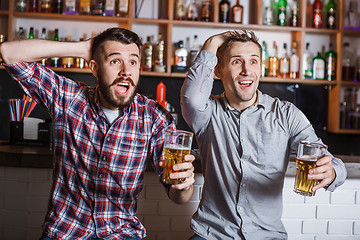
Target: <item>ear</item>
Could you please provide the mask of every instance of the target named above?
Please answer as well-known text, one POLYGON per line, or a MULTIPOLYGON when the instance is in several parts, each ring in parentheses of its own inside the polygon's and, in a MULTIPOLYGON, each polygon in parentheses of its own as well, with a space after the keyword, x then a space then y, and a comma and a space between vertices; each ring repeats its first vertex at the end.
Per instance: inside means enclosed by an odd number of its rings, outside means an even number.
POLYGON ((97 78, 98 69, 98 65, 95 60, 91 59, 93 60, 90 60, 89 64, 89 68, 94 76, 97 78))
POLYGON ((219 64, 219 62, 215 67, 214 72, 216 77, 220 78, 221 80, 222 76, 221 67, 219 64))

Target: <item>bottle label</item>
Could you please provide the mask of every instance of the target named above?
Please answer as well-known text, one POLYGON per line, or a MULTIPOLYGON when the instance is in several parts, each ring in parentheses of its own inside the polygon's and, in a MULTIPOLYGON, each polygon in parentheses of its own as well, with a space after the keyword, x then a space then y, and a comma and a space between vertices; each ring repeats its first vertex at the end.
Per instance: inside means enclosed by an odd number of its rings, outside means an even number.
POLYGON ((286 61, 280 61, 280 69, 279 69, 281 73, 289 73, 289 62, 285 60, 286 61))
POLYGON ((316 79, 324 79, 325 77, 325 65, 324 61, 316 59, 314 61, 314 67, 313 78, 316 79))
POLYGON ((177 18, 181 18, 185 17, 186 12, 186 8, 185 7, 186 1, 182 0, 178 0, 176 1, 175 10, 175 15, 177 18))
POLYGON ((314 26, 317 27, 321 27, 322 21, 322 19, 321 12, 315 12, 314 15, 314 26))
POLYGON ((149 45, 145 47, 144 48, 144 66, 151 68, 152 66, 152 47, 153 46, 149 45))
POLYGON ((290 71, 293 72, 297 72, 295 73, 299 72, 299 57, 295 55, 292 55, 290 59, 290 71))

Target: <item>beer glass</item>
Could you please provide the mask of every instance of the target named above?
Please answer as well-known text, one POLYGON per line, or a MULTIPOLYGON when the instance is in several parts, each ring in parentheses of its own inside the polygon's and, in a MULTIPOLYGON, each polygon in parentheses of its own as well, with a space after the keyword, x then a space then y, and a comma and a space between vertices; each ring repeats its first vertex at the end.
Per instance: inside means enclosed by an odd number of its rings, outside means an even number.
POLYGON ((184 162, 184 156, 190 153, 192 143, 193 133, 186 131, 180 130, 166 129, 164 136, 164 148, 163 153, 164 159, 163 168, 162 181, 168 184, 177 184, 182 182, 186 179, 183 178, 175 179, 170 179, 170 174, 174 172, 173 167, 176 164, 184 162))
POLYGON ((327 151, 327 146, 323 144, 306 141, 301 141, 299 145, 297 154, 296 159, 296 172, 294 188, 294 192, 304 196, 314 196, 315 192, 311 190, 319 181, 312 179, 308 179, 309 170, 316 167, 316 161, 325 155, 327 151))

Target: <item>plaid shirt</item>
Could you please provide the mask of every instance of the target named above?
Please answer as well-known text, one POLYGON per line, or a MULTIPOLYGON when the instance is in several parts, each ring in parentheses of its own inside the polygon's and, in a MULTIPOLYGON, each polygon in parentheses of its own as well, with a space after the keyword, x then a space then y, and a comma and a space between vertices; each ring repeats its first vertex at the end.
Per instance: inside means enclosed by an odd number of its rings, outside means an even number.
POLYGON ((8 71, 28 95, 37 101, 44 104, 54 121, 55 155, 53 179, 48 211, 44 224, 44 233, 51 238, 62 239, 89 239, 96 232, 98 237, 106 239, 123 239, 127 237, 145 237, 145 229, 136 216, 137 200, 143 185, 144 172, 149 158, 158 175, 161 176, 161 168, 157 165, 162 158, 163 138, 163 130, 167 127, 175 128, 172 117, 156 102, 138 94, 131 105, 124 109, 124 113, 111 126, 100 106, 96 88, 89 87, 82 83, 76 82, 59 75, 37 63, 28 63, 22 62, 7 67, 8 71))

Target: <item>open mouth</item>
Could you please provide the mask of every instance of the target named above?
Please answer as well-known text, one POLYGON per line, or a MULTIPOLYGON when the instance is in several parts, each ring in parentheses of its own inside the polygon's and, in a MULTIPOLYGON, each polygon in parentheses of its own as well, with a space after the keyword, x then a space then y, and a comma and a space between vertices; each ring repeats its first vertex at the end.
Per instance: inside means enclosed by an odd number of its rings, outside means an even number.
POLYGON ((116 89, 119 94, 122 95, 126 94, 130 88, 130 83, 128 82, 120 82, 116 84, 116 89))
POLYGON ((249 80, 243 80, 245 81, 240 81, 239 83, 241 87, 248 87, 252 85, 253 81, 249 80))

